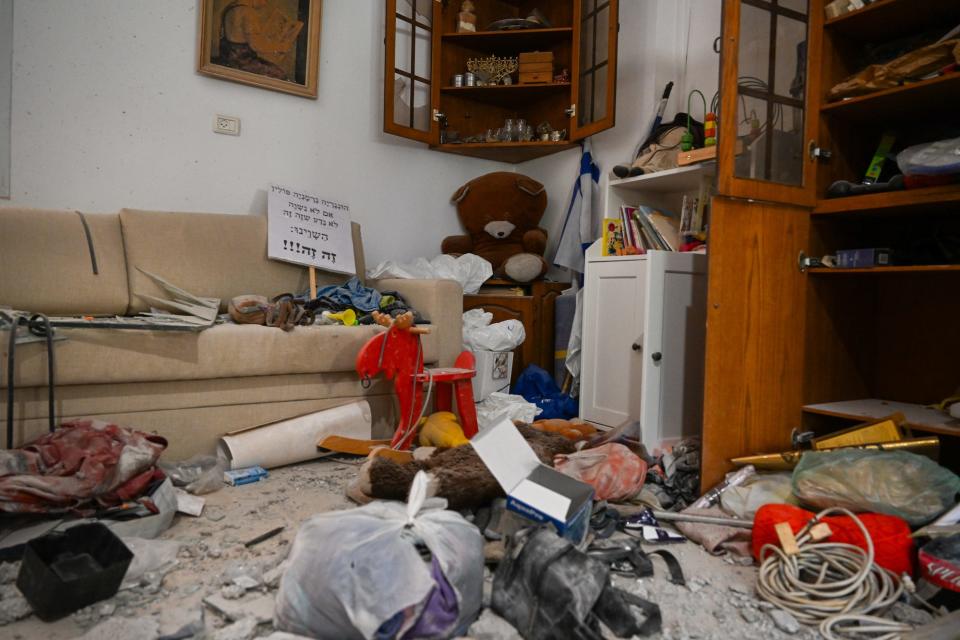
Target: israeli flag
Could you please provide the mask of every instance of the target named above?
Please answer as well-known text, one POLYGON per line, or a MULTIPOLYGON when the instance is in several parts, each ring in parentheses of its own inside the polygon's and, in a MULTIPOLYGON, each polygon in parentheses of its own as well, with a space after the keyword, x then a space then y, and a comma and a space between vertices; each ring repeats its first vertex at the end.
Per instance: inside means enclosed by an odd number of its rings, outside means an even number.
POLYGON ((555 266, 568 269, 582 275, 585 269, 584 256, 586 249, 600 236, 602 204, 599 185, 600 169, 594 160, 591 142, 589 137, 582 142, 582 152, 578 176, 573 191, 553 262, 555 266))

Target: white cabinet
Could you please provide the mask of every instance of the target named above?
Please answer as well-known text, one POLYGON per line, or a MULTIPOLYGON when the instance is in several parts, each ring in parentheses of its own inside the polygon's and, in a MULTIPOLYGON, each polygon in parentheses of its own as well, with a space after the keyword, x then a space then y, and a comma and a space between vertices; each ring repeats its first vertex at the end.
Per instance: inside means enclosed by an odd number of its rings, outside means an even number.
MULTIPOLYGON (((583 306, 580 414, 584 420, 605 427, 616 427, 626 422, 639 422, 641 440, 652 450, 700 433, 702 421, 707 283, 706 278, 707 256, 700 254, 654 251, 641 256, 601 257, 599 240, 587 251, 583 306)), ((615 212, 620 204, 652 199, 653 191, 638 198, 639 184, 634 178, 627 185, 625 181, 611 181, 606 200, 608 212, 615 212)), ((664 189, 655 195, 674 202, 678 192, 698 187, 700 176, 684 176, 689 182, 678 189, 664 189)))

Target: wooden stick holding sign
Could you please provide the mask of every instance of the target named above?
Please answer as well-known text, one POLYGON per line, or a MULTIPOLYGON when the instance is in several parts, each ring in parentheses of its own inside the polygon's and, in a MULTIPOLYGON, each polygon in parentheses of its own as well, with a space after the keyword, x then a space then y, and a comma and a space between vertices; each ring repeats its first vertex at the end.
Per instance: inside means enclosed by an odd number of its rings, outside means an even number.
POLYGON ((320 197, 302 189, 295 189, 278 185, 271 185, 268 195, 268 258, 307 266, 309 279, 311 300, 317 296, 317 269, 352 275, 356 275, 353 239, 349 206, 345 204, 320 197))

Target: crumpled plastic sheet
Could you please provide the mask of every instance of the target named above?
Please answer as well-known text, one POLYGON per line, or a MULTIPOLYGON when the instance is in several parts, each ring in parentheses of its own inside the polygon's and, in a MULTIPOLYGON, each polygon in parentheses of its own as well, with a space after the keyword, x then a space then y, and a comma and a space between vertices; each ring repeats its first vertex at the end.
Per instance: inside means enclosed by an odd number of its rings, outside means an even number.
POLYGON ((525 331, 521 321, 513 319, 491 324, 493 315, 479 307, 464 312, 462 318, 462 327, 464 347, 473 351, 481 350, 498 352, 511 351, 523 343, 525 339, 525 331))
POLYGON ((181 487, 192 494, 199 495, 215 492, 224 486, 223 474, 229 467, 229 462, 217 456, 198 454, 184 461, 168 462, 161 461, 158 466, 163 470, 172 481, 174 486, 181 487))
POLYGON ((388 260, 367 271, 367 276, 372 279, 393 278, 418 279, 446 279, 458 281, 466 294, 476 293, 484 282, 492 276, 493 270, 490 262, 474 254, 466 254, 456 257, 444 253, 431 259, 421 257, 405 263, 388 260))
POLYGON ((522 396, 499 392, 493 392, 484 400, 476 405, 478 424, 479 430, 484 430, 495 425, 505 419, 531 423, 542 410, 534 404, 526 401, 522 396))
POLYGON ((901 151, 896 157, 897 163, 901 171, 907 175, 946 175, 960 172, 960 138, 952 138, 911 146, 901 151))

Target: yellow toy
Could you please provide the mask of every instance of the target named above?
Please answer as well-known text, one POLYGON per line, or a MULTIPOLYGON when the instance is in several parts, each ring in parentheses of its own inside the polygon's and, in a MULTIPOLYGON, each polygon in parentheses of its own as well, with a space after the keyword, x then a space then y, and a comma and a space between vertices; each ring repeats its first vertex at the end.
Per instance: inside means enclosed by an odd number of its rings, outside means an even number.
POLYGON ((456 415, 448 411, 440 411, 432 414, 428 417, 420 420, 419 445, 424 446, 430 446, 444 448, 458 447, 469 443, 457 421, 456 415))

